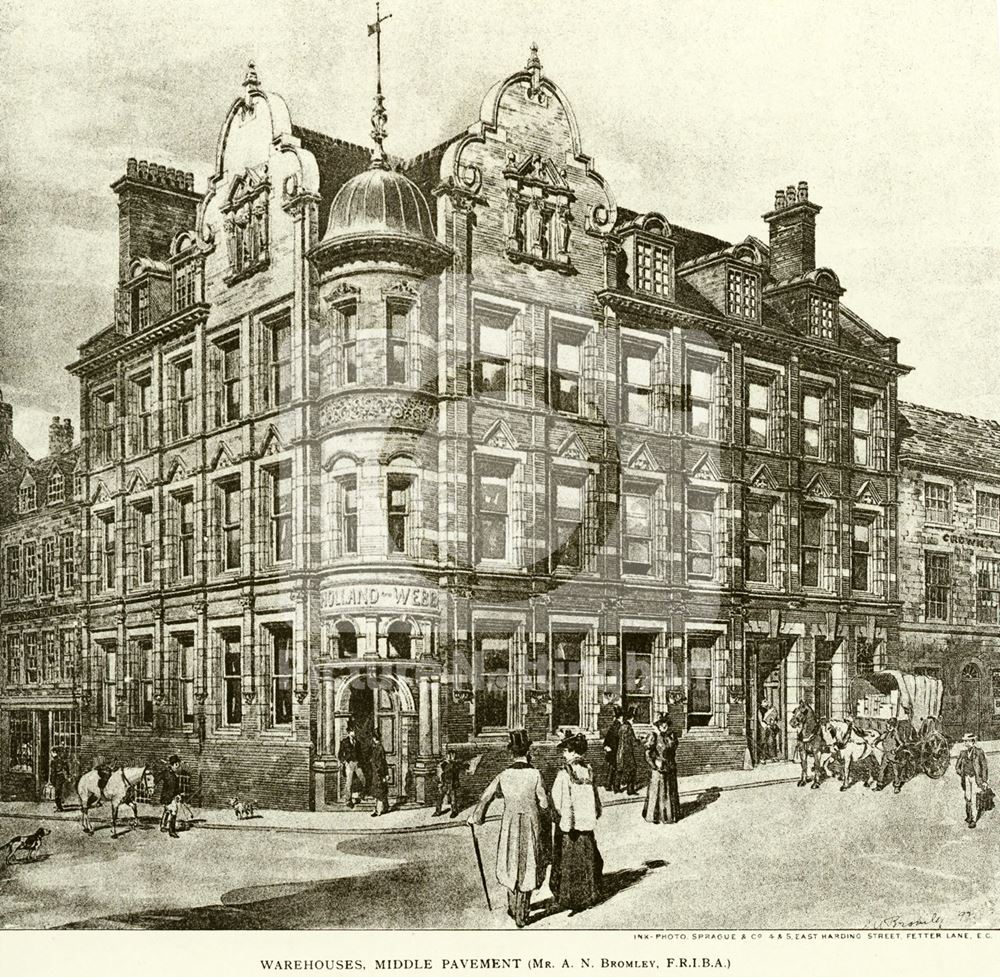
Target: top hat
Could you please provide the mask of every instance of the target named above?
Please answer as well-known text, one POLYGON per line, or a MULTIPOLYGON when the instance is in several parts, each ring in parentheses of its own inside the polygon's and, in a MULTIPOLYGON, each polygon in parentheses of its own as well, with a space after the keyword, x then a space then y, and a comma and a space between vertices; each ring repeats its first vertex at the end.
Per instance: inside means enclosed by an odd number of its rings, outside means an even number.
POLYGON ((635 719, 636 713, 636 706, 629 706, 625 711, 625 719, 630 721, 635 719))
POLYGON ((621 706, 616 705, 613 709, 613 714, 615 718, 619 718, 623 715, 623 711, 621 706))
POLYGON ((670 725, 671 721, 667 713, 660 713, 655 720, 654 725, 658 726, 663 725, 670 725))
POLYGON ((975 734, 971 733, 972 732, 968 732, 963 735, 962 740, 964 742, 975 742, 976 738, 975 734))
POLYGON ((512 755, 521 757, 526 756, 532 744, 532 742, 525 729, 508 730, 508 750, 512 755))
POLYGON ((180 763, 180 757, 176 754, 172 754, 168 759, 168 765, 172 766, 172 765, 180 763))

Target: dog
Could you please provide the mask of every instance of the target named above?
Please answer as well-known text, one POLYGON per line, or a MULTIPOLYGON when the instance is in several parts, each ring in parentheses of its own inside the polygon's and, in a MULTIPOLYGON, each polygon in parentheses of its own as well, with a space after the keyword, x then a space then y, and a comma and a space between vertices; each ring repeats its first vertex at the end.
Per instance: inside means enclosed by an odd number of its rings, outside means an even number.
POLYGON ((255 814, 255 806, 253 801, 246 800, 242 800, 237 797, 230 798, 229 805, 233 810, 237 819, 240 820, 253 818, 255 814))
POLYGON ((0 850, 5 853, 5 863, 8 864, 15 860, 16 855, 22 851, 28 853, 28 860, 34 860, 41 847, 44 837, 51 833, 48 829, 39 828, 30 835, 16 836, 10 839, 0 850))

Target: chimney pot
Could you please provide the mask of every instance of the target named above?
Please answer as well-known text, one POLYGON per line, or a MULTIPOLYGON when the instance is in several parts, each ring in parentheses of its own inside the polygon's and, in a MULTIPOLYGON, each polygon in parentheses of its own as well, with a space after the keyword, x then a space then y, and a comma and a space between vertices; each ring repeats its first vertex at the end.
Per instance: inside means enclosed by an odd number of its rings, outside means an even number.
POLYGON ((808 201, 808 185, 806 181, 800 181, 798 185, 798 197, 799 201, 808 201))
POLYGON ((786 201, 788 206, 793 205, 797 199, 797 193, 794 185, 789 185, 786 189, 786 201))
POLYGON ((126 168, 126 176, 134 178, 137 174, 137 160, 133 156, 127 159, 126 168))
POLYGON ((785 196, 785 192, 780 189, 776 191, 775 196, 774 209, 779 210, 784 208, 786 204, 785 196))
POLYGON ((149 175, 149 165, 147 161, 141 160, 138 164, 138 177, 142 180, 147 180, 149 175))

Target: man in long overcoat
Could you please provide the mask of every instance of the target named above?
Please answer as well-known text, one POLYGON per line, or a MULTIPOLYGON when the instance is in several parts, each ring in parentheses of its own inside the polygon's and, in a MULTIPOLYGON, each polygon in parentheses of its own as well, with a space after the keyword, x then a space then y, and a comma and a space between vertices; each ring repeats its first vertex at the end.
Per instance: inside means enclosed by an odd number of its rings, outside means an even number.
POLYGON ((978 794, 989 786, 988 779, 988 767, 984 751, 977 746, 975 734, 967 733, 963 737, 963 748, 956 760, 956 773, 960 778, 965 798, 966 822, 969 828, 975 828, 979 816, 978 803, 978 794))
POLYGON ((338 751, 338 759, 346 776, 346 781, 344 789, 345 795, 348 799, 348 807, 352 809, 360 798, 359 782, 365 778, 360 768, 363 756, 354 721, 349 719, 347 725, 347 736, 341 741, 338 751))
POLYGON ((606 785, 609 790, 615 793, 620 792, 621 788, 618 766, 618 752, 621 726, 622 708, 615 705, 612 721, 605 736, 603 743, 604 754, 607 767, 607 776, 606 785))
POLYGON ((375 801, 375 807, 371 816, 376 817, 388 812, 388 777, 389 771, 385 749, 380 739, 378 731, 374 729, 372 733, 372 741, 369 752, 371 791, 375 801))
POLYGON ((469 825, 482 825, 489 805, 495 798, 503 798, 504 806, 497 851, 496 878, 508 891, 508 912, 519 929, 525 926, 528 920, 532 893, 542 886, 550 859, 549 826, 543 815, 550 806, 540 772, 531 765, 529 753, 531 742, 524 730, 510 731, 508 749, 512 757, 510 765, 493 779, 484 791, 468 821, 469 825))

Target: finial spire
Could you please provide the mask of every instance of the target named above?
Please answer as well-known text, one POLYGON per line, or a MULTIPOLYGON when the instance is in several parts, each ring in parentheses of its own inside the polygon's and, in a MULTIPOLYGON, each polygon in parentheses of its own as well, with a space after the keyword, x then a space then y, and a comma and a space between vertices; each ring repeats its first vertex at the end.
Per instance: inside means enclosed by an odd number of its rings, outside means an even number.
POLYGON ((528 62, 526 66, 528 70, 532 70, 536 69, 540 70, 542 66, 538 54, 538 43, 532 42, 530 49, 530 54, 528 62))
POLYGON ((384 99, 381 82, 381 24, 391 18, 391 14, 381 16, 379 0, 376 0, 376 20, 374 24, 368 25, 368 36, 376 35, 377 67, 377 85, 374 106, 371 118, 372 126, 372 138, 375 144, 372 154, 371 167, 376 168, 387 168, 386 156, 383 147, 383 143, 387 135, 386 125, 388 116, 384 106, 384 99))
POLYGON ((254 61, 250 60, 247 65, 247 70, 243 82, 243 86, 248 89, 258 89, 260 84, 254 61))

